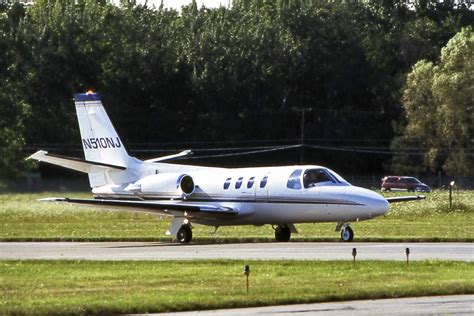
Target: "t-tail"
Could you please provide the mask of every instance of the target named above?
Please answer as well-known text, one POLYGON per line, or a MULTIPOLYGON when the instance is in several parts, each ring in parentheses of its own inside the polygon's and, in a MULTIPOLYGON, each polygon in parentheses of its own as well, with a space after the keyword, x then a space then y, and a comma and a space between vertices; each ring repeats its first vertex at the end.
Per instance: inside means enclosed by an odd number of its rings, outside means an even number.
POLYGON ((74 94, 74 100, 80 131, 82 144, 86 161, 87 160, 113 165, 126 167, 129 163, 131 159, 107 114, 102 104, 99 94, 95 93, 74 94))
POLYGON ((30 158, 61 166, 83 172, 88 173, 91 188, 106 185, 110 185, 128 183, 137 180, 136 170, 141 161, 129 155, 123 143, 112 124, 102 104, 99 94, 91 92, 74 95, 74 101, 80 130, 82 146, 83 147, 85 159, 67 157, 51 154, 45 151, 39 151, 29 157, 30 158))

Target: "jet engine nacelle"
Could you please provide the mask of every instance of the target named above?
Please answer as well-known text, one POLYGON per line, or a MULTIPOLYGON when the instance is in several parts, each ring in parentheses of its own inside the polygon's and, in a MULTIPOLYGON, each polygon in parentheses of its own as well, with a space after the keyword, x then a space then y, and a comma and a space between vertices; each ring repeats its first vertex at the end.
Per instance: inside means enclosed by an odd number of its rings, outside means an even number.
POLYGON ((175 196, 179 195, 183 197, 187 197, 193 194, 195 190, 195 185, 192 177, 186 174, 170 173, 165 173, 161 174, 157 174, 146 177, 124 189, 139 194, 159 194, 161 196, 175 196))

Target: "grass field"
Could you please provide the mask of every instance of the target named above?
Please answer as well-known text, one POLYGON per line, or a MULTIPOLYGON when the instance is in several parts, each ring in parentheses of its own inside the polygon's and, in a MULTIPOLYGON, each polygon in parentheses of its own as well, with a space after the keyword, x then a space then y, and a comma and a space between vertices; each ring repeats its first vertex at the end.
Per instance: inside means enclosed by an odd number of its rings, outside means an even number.
POLYGON ((429 261, 414 262, 407 266, 404 262, 374 261, 357 262, 354 267, 351 262, 331 261, 191 261, 184 262, 170 261, 158 262, 138 261, 100 262, 88 261, 0 261, 0 284, 2 295, 0 302, 0 314, 101 314, 158 312, 256 306, 346 300, 451 294, 474 294, 474 264, 463 262, 429 261), (244 276, 242 272, 244 264, 250 264, 250 293, 246 293, 244 276))
MULTIPOLYGON (((36 202, 38 198, 53 196, 92 197, 88 194, 47 192, 39 194, 0 194, 0 241, 41 240, 87 240, 91 241, 112 240, 168 240, 172 238, 164 235, 169 226, 169 219, 150 214, 127 212, 117 212, 73 206, 36 202)), ((474 241, 474 231, 472 227, 474 220, 474 191, 460 191, 453 192, 453 209, 448 209, 448 191, 437 191, 427 194, 427 200, 392 204, 390 213, 384 217, 380 217, 369 221, 352 224, 355 234, 355 241, 474 241)), ((194 240, 214 242, 225 241, 273 241, 273 229, 268 225, 261 227, 245 226, 221 227, 215 235, 213 227, 194 225, 194 240)), ((339 241, 339 234, 334 231, 335 223, 297 224, 300 234, 293 235, 292 240, 299 241, 339 241)), ((404 193, 389 193, 387 196, 408 195, 404 193)))

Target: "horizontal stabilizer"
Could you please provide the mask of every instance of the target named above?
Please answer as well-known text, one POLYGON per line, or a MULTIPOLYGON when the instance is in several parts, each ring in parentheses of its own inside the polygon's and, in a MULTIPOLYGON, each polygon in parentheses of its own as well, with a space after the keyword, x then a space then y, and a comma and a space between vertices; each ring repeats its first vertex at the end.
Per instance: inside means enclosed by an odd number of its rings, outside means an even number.
POLYGON ((151 163, 159 162, 163 161, 170 160, 181 157, 189 155, 192 155, 192 151, 190 150, 186 150, 176 154, 171 155, 155 158, 146 160, 146 162, 153 162, 151 163))
POLYGON ((35 160, 49 163, 82 172, 90 174, 91 173, 95 173, 111 171, 115 170, 120 171, 126 170, 126 167, 122 166, 113 165, 97 162, 84 160, 84 159, 69 157, 61 156, 53 154, 49 154, 48 152, 40 150, 35 153, 27 158, 25 159, 35 159, 35 160))
POLYGON ((422 200, 426 198, 426 196, 422 195, 418 195, 416 196, 410 196, 394 197, 386 198, 386 200, 390 203, 404 202, 409 201, 418 200, 422 200))
POLYGON ((89 206, 102 207, 109 209, 120 209, 158 213, 171 214, 170 211, 174 211, 190 213, 188 217, 198 216, 199 214, 220 215, 236 215, 239 213, 230 208, 221 206, 212 205, 197 203, 193 203, 174 201, 151 201, 120 200, 98 199, 87 199, 65 198, 46 198, 38 200, 42 202, 53 202, 66 203, 89 206))

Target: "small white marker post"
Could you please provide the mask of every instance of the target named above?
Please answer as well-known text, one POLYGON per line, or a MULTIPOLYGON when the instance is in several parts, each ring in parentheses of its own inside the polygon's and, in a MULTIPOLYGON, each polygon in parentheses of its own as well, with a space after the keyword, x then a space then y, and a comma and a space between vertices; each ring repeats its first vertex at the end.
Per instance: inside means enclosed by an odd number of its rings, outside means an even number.
POLYGON ((449 209, 452 209, 452 189, 455 184, 454 180, 453 182, 452 180, 449 185, 449 209))

